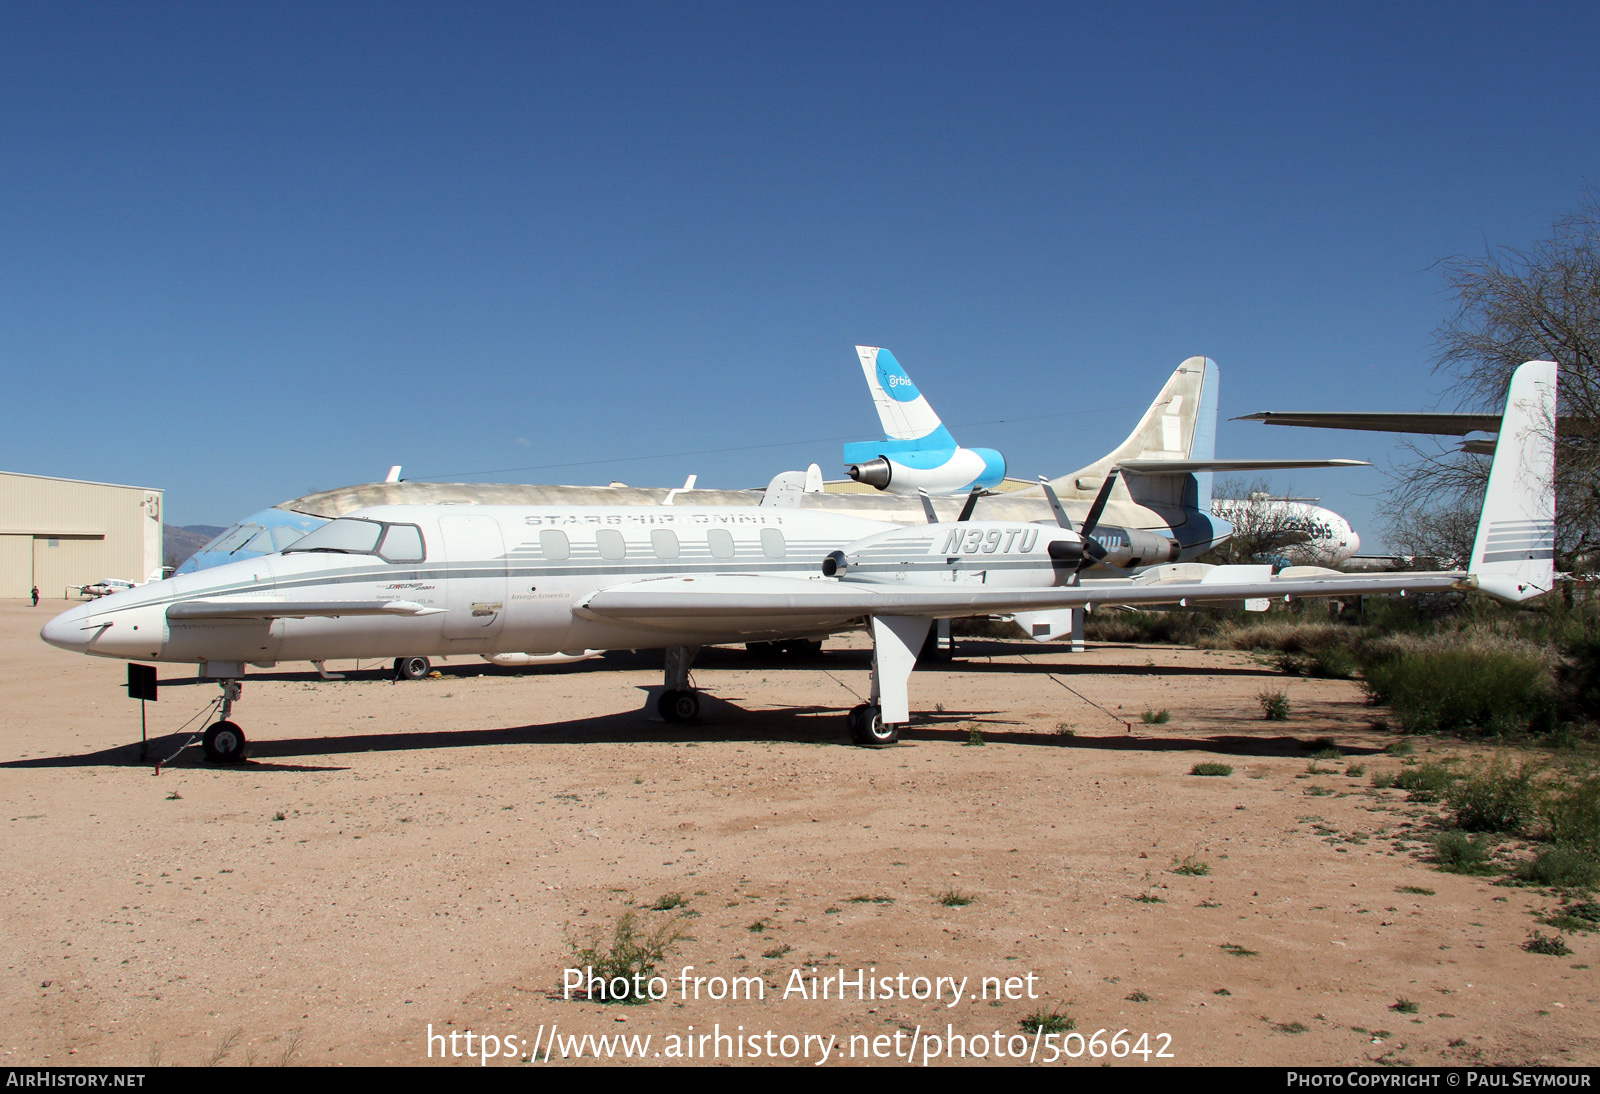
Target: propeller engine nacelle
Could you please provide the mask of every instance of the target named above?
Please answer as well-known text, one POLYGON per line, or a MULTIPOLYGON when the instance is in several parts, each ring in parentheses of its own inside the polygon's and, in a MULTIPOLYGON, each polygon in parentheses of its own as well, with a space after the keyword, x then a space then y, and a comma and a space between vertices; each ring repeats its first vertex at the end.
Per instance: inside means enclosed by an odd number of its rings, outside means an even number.
POLYGON ((1144 530, 1112 526, 1101 524, 1091 530, 1090 535, 1106 553, 1102 556, 1096 555, 1095 561, 1126 569, 1130 569, 1177 561, 1182 548, 1176 539, 1144 530))
MULTIPOLYGON (((898 494, 916 494, 920 489, 932 495, 962 493, 976 488, 987 489, 997 486, 1005 478, 1006 466, 1004 457, 995 450, 962 448, 929 450, 883 451, 893 442, 881 442, 874 456, 849 465, 848 475, 853 480, 886 492, 898 494)), ((848 450, 864 446, 850 445, 848 450)))
POLYGON ((904 582, 919 584, 966 582, 1010 588, 1047 587, 1070 584, 1084 557, 1084 539, 1074 530, 1030 523, 987 521, 966 521, 909 527, 875 534, 830 553, 823 562, 822 574, 843 580, 882 583, 904 582))

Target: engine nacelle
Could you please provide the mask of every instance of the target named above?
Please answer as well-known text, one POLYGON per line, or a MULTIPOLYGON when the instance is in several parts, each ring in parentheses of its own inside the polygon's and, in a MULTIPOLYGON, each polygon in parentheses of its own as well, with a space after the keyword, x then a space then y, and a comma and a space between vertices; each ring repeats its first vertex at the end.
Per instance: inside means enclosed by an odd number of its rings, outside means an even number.
POLYGON ((932 495, 963 493, 975 488, 987 489, 998 485, 1005 477, 1006 466, 1004 457, 995 450, 966 448, 896 451, 894 442, 881 442, 877 445, 854 444, 847 446, 847 456, 860 460, 849 465, 848 474, 851 479, 884 491, 897 494, 915 494, 921 489, 932 495), (871 451, 874 446, 878 449, 870 458, 855 455, 856 448, 871 451))
POLYGON ((1126 569, 1143 567, 1177 561, 1182 548, 1177 540, 1145 530, 1103 525, 1091 529, 1091 537, 1105 549, 1106 554, 1100 561, 1126 569))
POLYGON ((849 581, 926 584, 964 582, 1011 588, 1046 587, 1069 584, 1083 559, 1083 539, 1076 531, 1031 523, 987 521, 968 521, 908 527, 874 534, 829 554, 823 564, 823 575, 849 581))

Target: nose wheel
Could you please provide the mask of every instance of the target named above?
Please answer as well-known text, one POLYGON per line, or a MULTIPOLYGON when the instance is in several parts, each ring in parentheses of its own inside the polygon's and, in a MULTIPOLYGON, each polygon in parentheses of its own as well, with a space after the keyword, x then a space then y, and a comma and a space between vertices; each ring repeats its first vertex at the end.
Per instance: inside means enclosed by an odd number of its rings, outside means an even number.
POLYGON ((236 679, 224 679, 219 681, 223 694, 218 721, 207 728, 202 738, 202 749, 207 760, 214 763, 240 763, 248 756, 247 741, 241 728, 229 719, 232 707, 242 694, 242 683, 236 679))
POLYGON ((657 712, 666 722, 685 722, 694 720, 699 714, 699 699, 696 691, 684 689, 670 689, 662 693, 657 702, 657 712))
POLYGON ((237 724, 227 720, 221 720, 209 726, 202 737, 202 748, 207 759, 214 763, 238 763, 243 761, 247 754, 247 743, 244 733, 237 724))

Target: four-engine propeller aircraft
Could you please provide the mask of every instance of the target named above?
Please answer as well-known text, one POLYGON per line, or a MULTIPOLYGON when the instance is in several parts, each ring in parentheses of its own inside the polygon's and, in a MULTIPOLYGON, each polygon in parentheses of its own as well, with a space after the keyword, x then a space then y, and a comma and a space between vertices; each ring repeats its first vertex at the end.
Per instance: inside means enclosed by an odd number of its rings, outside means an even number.
POLYGON ((866 628, 874 640, 871 699, 850 712, 849 727, 858 744, 890 745, 909 718, 908 679, 932 619, 990 613, 1047 612, 1108 605, 1192 604, 1472 587, 1515 602, 1545 592, 1552 582, 1554 364, 1534 361, 1519 368, 1512 386, 1469 571, 1363 575, 1300 567, 1272 577, 1268 566, 1162 565, 1132 577, 1079 583, 1079 572, 1091 562, 1085 539, 1056 504, 1057 526, 1013 520, 936 520, 920 526, 891 525, 847 515, 782 507, 397 505, 368 508, 333 520, 283 551, 117 593, 71 610, 47 623, 40 636, 60 648, 128 660, 196 663, 225 688, 221 717, 203 736, 206 755, 217 762, 242 759, 246 737, 229 716, 246 664, 523 650, 665 648, 665 689, 656 707, 669 721, 694 718, 699 704, 686 673, 699 646, 866 628))

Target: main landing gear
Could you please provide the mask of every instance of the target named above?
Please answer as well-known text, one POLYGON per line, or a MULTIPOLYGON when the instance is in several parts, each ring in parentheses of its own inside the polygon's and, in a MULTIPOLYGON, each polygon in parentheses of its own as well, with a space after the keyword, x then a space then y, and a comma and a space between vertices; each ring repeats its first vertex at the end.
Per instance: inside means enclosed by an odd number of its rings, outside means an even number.
POLYGON ((240 763, 248 756, 247 740, 241 728, 229 719, 232 706, 242 693, 242 684, 237 679, 226 679, 219 681, 223 690, 223 699, 219 720, 207 728, 202 739, 202 749, 208 761, 215 763, 240 763))
POLYGON ((853 743, 866 747, 882 747, 896 743, 899 737, 900 725, 884 723, 882 707, 873 703, 863 703, 852 709, 847 717, 853 743))
POLYGON ((394 679, 399 680, 419 680, 424 678, 429 674, 431 667, 429 659, 425 657, 415 656, 395 659, 394 665, 394 679))
POLYGON ((699 694, 689 685, 688 670, 699 647, 670 647, 665 652, 664 691, 657 700, 656 709, 659 716, 668 723, 680 723, 694 720, 699 714, 699 694))
POLYGON ((866 747, 883 747, 895 744, 899 738, 901 727, 910 720, 908 689, 908 680, 930 631, 930 619, 915 617, 871 616, 869 622, 873 643, 872 685, 869 700, 850 711, 847 721, 853 743, 866 747))

